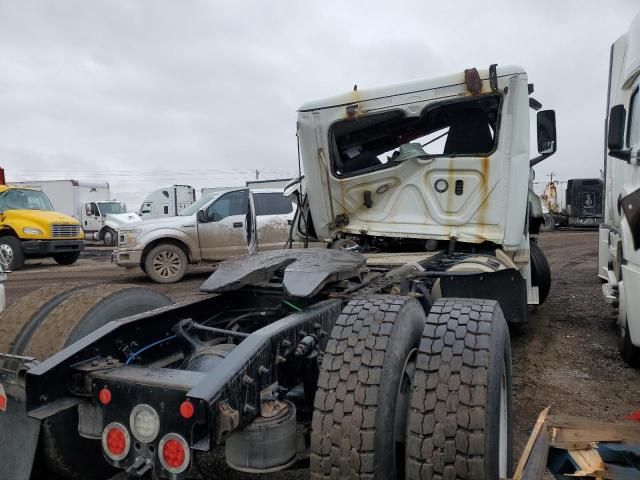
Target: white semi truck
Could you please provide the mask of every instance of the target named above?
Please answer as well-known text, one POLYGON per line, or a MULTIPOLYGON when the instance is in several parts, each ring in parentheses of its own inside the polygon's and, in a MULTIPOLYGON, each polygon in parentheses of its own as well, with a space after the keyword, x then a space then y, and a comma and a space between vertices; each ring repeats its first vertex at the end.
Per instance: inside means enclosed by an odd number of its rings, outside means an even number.
POLYGON ((606 122, 607 142, 605 153, 605 196, 604 221, 599 230, 599 277, 604 281, 603 292, 608 301, 618 306, 619 348, 623 359, 631 365, 640 365, 640 270, 640 50, 640 14, 632 22, 629 30, 612 45, 610 60, 609 83, 606 122))
POLYGON ((109 182, 87 182, 71 180, 41 180, 17 182, 11 182, 12 186, 26 187, 42 191, 49 197, 55 210, 75 218, 80 222, 86 238, 103 242, 108 246, 115 245, 117 229, 122 225, 140 219, 135 213, 126 211, 126 205, 118 201, 113 200, 110 193, 109 182))
POLYGON ((192 186, 186 185, 173 185, 162 187, 152 192, 143 200, 139 213, 140 217, 145 220, 154 218, 169 217, 180 215, 182 211, 195 201, 195 190, 192 186))
MULTIPOLYGON (((0 317, 0 383, 4 390, 6 411, 0 418, 0 479, 28 480, 32 470, 67 479, 107 480, 119 469, 130 479, 188 479, 200 453, 224 445, 227 464, 243 472, 270 473, 298 464, 299 446, 309 445, 310 479, 440 479, 493 480, 512 476, 511 351, 507 323, 526 322, 528 306, 542 303, 541 282, 548 282, 548 266, 534 238, 543 219, 538 197, 529 194, 530 168, 556 151, 555 113, 549 110, 536 112, 538 156, 530 160, 530 108, 539 109, 523 67, 494 65, 435 78, 357 91, 305 104, 299 109, 297 127, 304 178, 290 189, 298 205, 288 243, 326 241, 332 248, 293 248, 263 251, 225 260, 200 288, 205 294, 169 307, 169 299, 139 286, 93 285, 82 289, 57 286, 23 297, 0 317), (431 140, 446 136, 439 146, 431 140)), ((195 218, 184 215, 185 226, 200 222, 205 228, 221 218, 215 200, 209 205, 194 205, 195 218)), ((121 243, 142 239, 142 228, 133 227, 121 243)), ((247 218, 239 216, 230 227, 242 232, 247 218)))

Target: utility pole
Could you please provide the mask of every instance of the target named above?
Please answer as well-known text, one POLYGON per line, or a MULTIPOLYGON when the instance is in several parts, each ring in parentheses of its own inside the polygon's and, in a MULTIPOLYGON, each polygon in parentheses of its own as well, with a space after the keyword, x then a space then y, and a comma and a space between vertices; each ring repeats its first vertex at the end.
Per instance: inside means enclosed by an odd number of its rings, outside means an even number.
POLYGON ((557 173, 552 171, 551 173, 546 176, 550 177, 550 183, 553 183, 554 179, 554 175, 557 175, 555 174, 557 173))
POLYGON ((255 177, 256 175, 255 179, 258 180, 259 178, 259 171, 257 168, 255 171, 255 177))

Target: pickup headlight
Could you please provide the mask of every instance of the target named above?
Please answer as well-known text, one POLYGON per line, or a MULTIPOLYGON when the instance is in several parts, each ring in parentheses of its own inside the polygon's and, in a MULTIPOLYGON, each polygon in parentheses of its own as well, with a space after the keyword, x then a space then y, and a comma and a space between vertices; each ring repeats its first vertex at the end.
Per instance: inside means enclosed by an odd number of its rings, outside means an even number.
POLYGON ((23 233, 29 235, 42 235, 43 233, 43 231, 39 229, 35 228, 27 227, 23 227, 22 230, 23 233))
POLYGON ((119 245, 130 247, 134 247, 136 243, 136 239, 142 231, 140 230, 126 230, 124 231, 119 231, 118 236, 118 241, 119 245))

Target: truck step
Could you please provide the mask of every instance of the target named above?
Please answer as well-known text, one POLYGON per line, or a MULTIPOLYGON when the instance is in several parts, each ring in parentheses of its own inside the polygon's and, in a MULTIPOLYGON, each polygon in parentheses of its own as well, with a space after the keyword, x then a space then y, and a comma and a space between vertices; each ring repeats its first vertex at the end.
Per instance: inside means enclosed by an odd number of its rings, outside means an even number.
POLYGON ((602 288, 603 294, 607 303, 614 305, 614 306, 618 304, 618 291, 617 286, 610 283, 603 283, 602 288))

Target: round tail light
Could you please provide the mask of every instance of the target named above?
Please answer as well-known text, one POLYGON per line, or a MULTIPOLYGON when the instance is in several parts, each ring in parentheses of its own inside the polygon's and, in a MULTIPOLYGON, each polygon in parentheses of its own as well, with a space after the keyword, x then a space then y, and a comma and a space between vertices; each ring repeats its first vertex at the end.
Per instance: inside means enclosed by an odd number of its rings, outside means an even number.
POLYGON ((134 437, 141 442, 146 443, 150 443, 154 441, 158 435, 160 428, 160 420, 158 414, 151 406, 144 404, 139 404, 134 407, 130 416, 130 425, 131 431, 134 437))
POLYGON ((160 461, 163 467, 170 473, 176 474, 184 472, 190 464, 190 449, 185 439, 179 435, 171 433, 169 433, 162 438, 159 444, 160 461))
POLYGON ((107 425, 103 431, 102 438, 102 446, 105 453, 112 461, 119 461, 125 458, 129 452, 131 444, 129 433, 123 425, 116 422, 114 422, 107 425))

